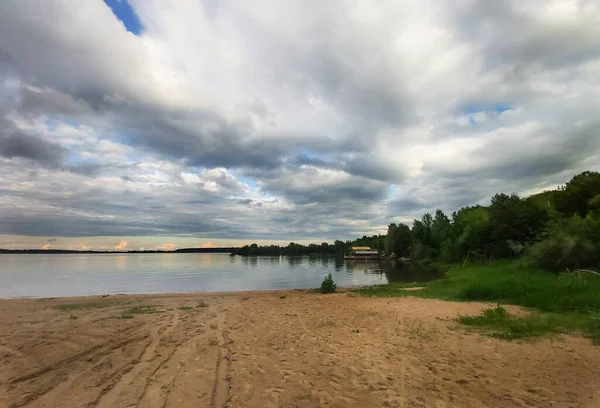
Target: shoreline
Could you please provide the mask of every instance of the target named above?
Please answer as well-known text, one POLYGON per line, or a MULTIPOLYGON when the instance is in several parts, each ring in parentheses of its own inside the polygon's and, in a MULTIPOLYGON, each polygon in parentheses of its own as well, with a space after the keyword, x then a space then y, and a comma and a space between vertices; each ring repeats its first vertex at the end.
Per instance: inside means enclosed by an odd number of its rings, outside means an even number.
MULTIPOLYGON (((35 296, 9 297, 10 298, 0 297, 0 301, 23 300, 30 300, 39 301, 44 300, 75 299, 96 298, 103 299, 121 297, 162 297, 185 296, 228 296, 260 294, 280 294, 295 293, 318 294, 309 292, 313 288, 296 288, 292 289, 274 289, 252 290, 228 291, 204 292, 176 292, 154 293, 130 293, 82 295, 70 296, 55 296, 39 297, 35 296)), ((338 287, 335 293, 343 293, 375 285, 357 285, 353 286, 338 287)))

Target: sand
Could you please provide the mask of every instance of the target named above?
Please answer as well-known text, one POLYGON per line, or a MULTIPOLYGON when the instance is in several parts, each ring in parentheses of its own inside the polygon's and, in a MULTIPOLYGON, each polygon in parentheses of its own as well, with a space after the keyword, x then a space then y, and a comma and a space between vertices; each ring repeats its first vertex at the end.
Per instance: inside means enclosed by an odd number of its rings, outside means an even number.
POLYGON ((461 407, 600 407, 600 348, 582 337, 567 336, 508 342, 469 332, 452 320, 461 314, 475 314, 488 305, 477 303, 456 303, 407 297, 394 299, 356 297, 348 293, 321 295, 292 291, 262 293, 153 295, 42 299, 0 300, 0 407, 257 407, 461 407), (159 305, 157 314, 135 314, 129 319, 115 318, 134 305, 159 305), (61 311, 58 306, 76 303, 90 308, 61 311), (202 300, 206 307, 197 307, 202 300))

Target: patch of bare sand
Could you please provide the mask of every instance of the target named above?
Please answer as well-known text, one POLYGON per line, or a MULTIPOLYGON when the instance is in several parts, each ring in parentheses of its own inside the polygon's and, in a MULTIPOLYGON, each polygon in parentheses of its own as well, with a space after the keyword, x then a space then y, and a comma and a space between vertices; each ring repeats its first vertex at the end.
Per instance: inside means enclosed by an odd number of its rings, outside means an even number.
POLYGON ((352 297, 345 294, 319 295, 290 291, 285 299, 279 299, 280 293, 118 296, 65 299, 38 299, 0 300, 0 407, 261 407, 596 407, 600 406, 600 350, 584 338, 565 336, 520 342, 506 342, 470 333, 451 320, 461 314, 475 314, 488 305, 473 303, 456 303, 414 298, 385 299, 352 297), (159 305, 159 313, 135 315, 132 319, 118 319, 124 309, 147 304, 159 305), (98 307, 61 312, 57 305, 74 303, 103 303, 98 307))

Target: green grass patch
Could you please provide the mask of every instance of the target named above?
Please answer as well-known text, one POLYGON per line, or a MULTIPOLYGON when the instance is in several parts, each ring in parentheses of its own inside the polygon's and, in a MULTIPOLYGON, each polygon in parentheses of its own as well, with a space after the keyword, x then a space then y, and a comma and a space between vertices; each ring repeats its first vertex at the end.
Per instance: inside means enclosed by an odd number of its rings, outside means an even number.
POLYGON ((438 280, 413 284, 396 284, 378 285, 356 290, 361 296, 390 297, 411 296, 456 301, 476 301, 518 305, 537 310, 528 317, 502 316, 498 312, 485 312, 481 316, 463 317, 458 321, 466 325, 496 327, 497 337, 508 338, 520 338, 560 332, 579 332, 589 337, 596 343, 600 343, 600 277, 593 274, 556 274, 539 270, 533 270, 516 261, 497 261, 486 265, 466 266, 468 267, 455 266, 449 269, 444 277, 438 280), (402 290, 413 286, 422 286, 423 290, 413 291, 402 290))
POLYGON ((56 307, 62 311, 85 310, 108 307, 114 305, 111 303, 101 303, 89 302, 87 303, 83 303, 61 304, 56 307))
POLYGON ((450 269, 443 278, 434 281, 409 284, 395 284, 379 285, 358 289, 358 293, 364 296, 389 297, 411 296, 458 301, 481 301, 533 307, 548 312, 576 312, 587 313, 591 311, 600 311, 600 277, 591 274, 587 276, 566 274, 560 275, 538 270, 531 270, 514 261, 498 261, 484 266, 474 266, 463 268, 456 266, 450 269), (405 291, 401 289, 423 285, 422 291, 405 291))
POLYGON ((124 315, 145 314, 151 314, 158 313, 163 312, 157 308, 161 306, 159 305, 141 305, 139 306, 135 306, 129 309, 124 310, 122 313, 124 315))
POLYGON ((194 309, 190 306, 183 306, 179 307, 179 310, 185 311, 186 310, 190 310, 194 309))
POLYGON ((280 298, 281 299, 285 299, 288 297, 285 295, 280 295, 279 299, 280 298))
POLYGON ((533 311, 529 316, 514 316, 507 312, 502 306, 498 305, 497 307, 483 310, 480 315, 472 316, 462 316, 457 319, 461 324, 482 330, 490 336, 507 340, 519 339, 554 334, 578 332, 589 338, 596 344, 600 343, 600 319, 592 314, 543 312, 533 311))
POLYGON ((507 340, 518 339, 562 332, 562 331, 549 316, 537 313, 524 317, 518 317, 510 315, 502 306, 498 305, 497 307, 483 310, 481 314, 476 316, 461 316, 457 320, 464 325, 487 330, 490 336, 507 340))

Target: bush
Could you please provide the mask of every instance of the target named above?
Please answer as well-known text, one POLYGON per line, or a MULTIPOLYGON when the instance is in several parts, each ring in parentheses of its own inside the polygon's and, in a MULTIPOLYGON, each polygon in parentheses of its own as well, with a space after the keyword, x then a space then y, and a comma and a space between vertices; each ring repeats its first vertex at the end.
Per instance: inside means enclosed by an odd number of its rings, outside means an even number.
POLYGON ((529 251, 529 259, 535 267, 556 271, 563 271, 567 269, 585 268, 597 266, 600 262, 600 221, 590 216, 583 218, 575 216, 567 220, 560 221, 551 226, 545 239, 533 245, 529 251))
POLYGON ((326 276, 322 282, 320 289, 320 293, 324 294, 331 293, 335 293, 336 291, 337 286, 334 281, 331 273, 326 276))

